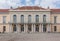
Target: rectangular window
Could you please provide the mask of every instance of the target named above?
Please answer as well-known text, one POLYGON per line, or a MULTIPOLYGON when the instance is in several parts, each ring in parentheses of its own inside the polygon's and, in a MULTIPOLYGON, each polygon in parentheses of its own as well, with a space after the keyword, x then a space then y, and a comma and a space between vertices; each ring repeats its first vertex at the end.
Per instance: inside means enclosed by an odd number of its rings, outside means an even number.
POLYGON ((6 26, 3 26, 3 34, 6 30, 6 26))
POLYGON ((57 27, 55 25, 54 27, 54 31, 56 31, 57 27))
POLYGON ((3 23, 6 23, 6 16, 3 16, 3 23))
POLYGON ((54 23, 56 23, 57 17, 58 16, 54 16, 54 23))

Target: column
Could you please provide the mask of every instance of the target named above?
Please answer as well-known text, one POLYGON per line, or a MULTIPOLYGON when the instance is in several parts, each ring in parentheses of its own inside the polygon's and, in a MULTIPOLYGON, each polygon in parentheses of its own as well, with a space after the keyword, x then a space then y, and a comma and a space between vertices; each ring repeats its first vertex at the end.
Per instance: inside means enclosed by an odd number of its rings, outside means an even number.
POLYGON ((41 26, 41 32, 43 32, 43 23, 41 26))
POLYGON ((47 32, 51 32, 51 28, 49 23, 47 27, 47 32))
POLYGON ((13 31, 13 27, 11 23, 9 26, 10 33, 14 32, 13 31))
POLYGON ((17 25, 17 30, 18 34, 20 31, 20 27, 21 26, 17 25))
POLYGON ((28 30, 28 25, 26 23, 25 30, 26 34, 28 30))
POLYGON ((32 32, 34 32, 33 25, 32 23, 32 32))
POLYGON ((19 25, 19 30, 20 28, 19 32, 21 32, 21 25, 19 25))
POLYGON ((39 25, 39 32, 41 32, 41 25, 39 25))

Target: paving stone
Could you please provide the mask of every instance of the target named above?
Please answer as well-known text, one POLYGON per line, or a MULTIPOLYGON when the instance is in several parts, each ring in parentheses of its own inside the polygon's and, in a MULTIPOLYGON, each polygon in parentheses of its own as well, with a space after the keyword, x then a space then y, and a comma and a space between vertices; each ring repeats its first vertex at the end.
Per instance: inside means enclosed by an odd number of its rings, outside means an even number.
POLYGON ((31 34, 25 33, 12 33, 8 34, 0 34, 0 41, 60 41, 60 33, 29 33, 31 34))

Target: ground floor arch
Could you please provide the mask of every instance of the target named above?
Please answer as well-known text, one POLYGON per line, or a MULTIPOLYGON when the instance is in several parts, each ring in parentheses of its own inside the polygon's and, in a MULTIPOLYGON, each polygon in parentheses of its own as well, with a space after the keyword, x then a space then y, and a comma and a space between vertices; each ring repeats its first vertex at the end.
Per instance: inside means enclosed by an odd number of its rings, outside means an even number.
POLYGON ((16 31, 21 32, 48 32, 49 25, 37 24, 17 24, 15 25, 16 24, 12 25, 13 30, 12 28, 13 33, 14 32, 18 32, 16 31))

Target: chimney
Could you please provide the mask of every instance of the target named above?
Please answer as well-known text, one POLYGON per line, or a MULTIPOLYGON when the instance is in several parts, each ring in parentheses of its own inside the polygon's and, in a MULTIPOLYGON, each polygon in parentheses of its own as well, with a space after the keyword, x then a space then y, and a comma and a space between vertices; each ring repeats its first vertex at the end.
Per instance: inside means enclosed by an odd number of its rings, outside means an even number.
POLYGON ((13 9, 12 5, 10 8, 11 9, 13 9))
POLYGON ((50 9, 49 5, 48 8, 49 9, 50 9))

